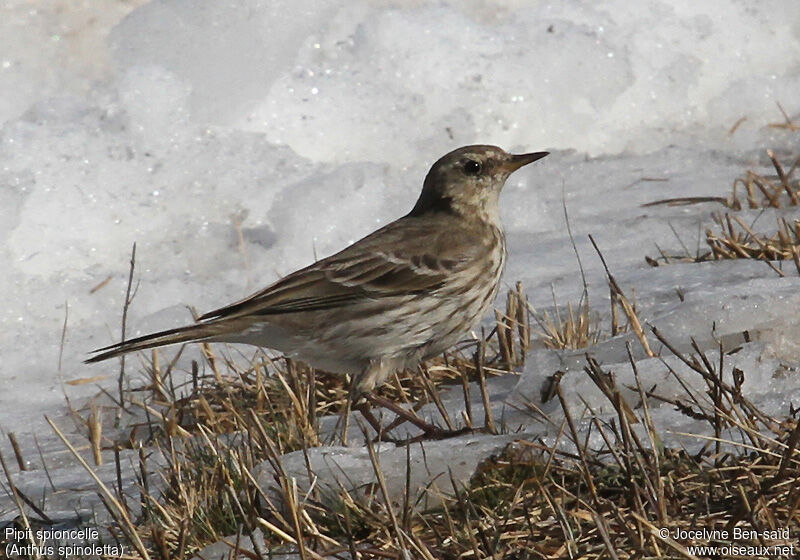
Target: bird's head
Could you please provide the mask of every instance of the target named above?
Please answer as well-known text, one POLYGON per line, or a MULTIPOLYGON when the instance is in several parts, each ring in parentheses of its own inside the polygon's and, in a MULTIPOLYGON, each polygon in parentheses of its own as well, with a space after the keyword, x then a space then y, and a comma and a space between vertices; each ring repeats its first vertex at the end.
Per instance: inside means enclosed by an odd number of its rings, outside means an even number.
POLYGON ((487 145, 473 145, 457 149, 440 158, 432 167, 426 177, 421 195, 410 215, 414 216, 434 212, 449 212, 493 220, 497 219, 499 194, 511 173, 523 166, 546 156, 549 152, 539 152, 524 154, 510 154, 498 147, 487 145))

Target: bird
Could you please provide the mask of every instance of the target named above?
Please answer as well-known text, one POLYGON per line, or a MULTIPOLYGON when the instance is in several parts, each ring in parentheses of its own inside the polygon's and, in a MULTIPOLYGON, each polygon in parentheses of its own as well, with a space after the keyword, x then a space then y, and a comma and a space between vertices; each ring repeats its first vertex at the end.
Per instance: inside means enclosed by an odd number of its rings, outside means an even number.
POLYGON ((86 363, 99 362, 131 352, 179 343, 198 342, 242 343, 273 349, 325 372, 351 375, 351 399, 369 393, 384 383, 391 373, 415 366, 440 354, 461 340, 492 306, 497 294, 507 255, 505 236, 499 213, 499 195, 510 174, 520 168, 547 156, 548 152, 512 154, 492 145, 469 145, 450 152, 434 163, 424 180, 421 194, 410 212, 338 252, 290 274, 242 300, 204 314, 195 323, 130 339, 94 351, 86 363))

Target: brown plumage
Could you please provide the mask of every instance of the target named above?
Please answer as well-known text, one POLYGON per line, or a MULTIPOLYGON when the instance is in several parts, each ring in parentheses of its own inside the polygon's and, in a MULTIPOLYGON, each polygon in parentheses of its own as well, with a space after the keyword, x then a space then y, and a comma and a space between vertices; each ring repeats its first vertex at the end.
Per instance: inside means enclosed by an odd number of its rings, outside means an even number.
POLYGON ((275 349, 329 372, 354 374, 354 393, 364 393, 383 383, 390 373, 439 354, 457 342, 484 314, 495 300, 506 257, 505 240, 499 217, 498 198, 505 181, 515 169, 546 156, 546 151, 515 156, 493 146, 478 145, 459 148, 436 161, 426 177, 421 195, 411 212, 333 255, 289 275, 245 299, 203 315, 196 324, 147 335, 103 348, 86 362, 98 362, 133 351, 190 341, 246 343, 275 349))

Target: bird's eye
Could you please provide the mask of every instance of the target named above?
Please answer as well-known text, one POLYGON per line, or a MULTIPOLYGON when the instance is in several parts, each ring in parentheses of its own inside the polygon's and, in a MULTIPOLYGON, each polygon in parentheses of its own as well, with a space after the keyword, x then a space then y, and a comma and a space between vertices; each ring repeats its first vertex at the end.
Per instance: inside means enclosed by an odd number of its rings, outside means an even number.
POLYGON ((477 175, 481 172, 482 168, 480 162, 473 160, 467 160, 465 163, 463 168, 465 173, 469 175, 477 175))

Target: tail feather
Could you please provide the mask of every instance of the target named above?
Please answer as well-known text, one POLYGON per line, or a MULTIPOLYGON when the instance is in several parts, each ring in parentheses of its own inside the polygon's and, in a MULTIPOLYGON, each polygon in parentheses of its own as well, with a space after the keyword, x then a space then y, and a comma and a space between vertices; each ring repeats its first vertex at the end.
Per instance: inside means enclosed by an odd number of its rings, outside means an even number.
POLYGON ((84 363, 95 363, 136 351, 185 342, 192 342, 209 341, 219 334, 219 329, 215 328, 213 323, 202 323, 162 331, 146 335, 118 343, 92 351, 94 353, 101 352, 84 361, 84 363))

